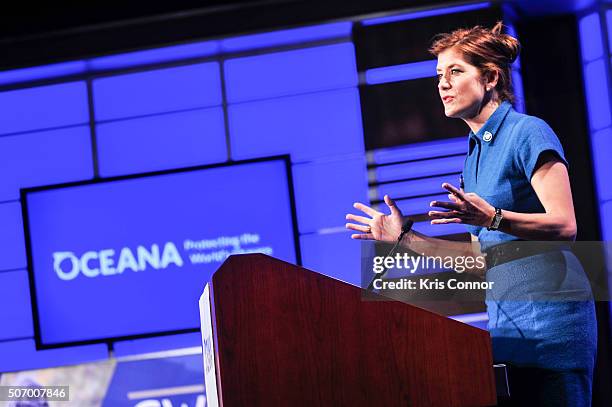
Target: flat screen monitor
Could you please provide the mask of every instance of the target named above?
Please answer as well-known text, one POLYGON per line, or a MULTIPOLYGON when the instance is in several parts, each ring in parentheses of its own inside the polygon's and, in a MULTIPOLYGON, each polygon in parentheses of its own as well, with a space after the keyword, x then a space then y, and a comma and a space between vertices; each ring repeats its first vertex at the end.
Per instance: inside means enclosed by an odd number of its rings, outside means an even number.
POLYGON ((254 252, 263 253, 295 264, 300 261, 289 158, 284 156, 261 160, 252 160, 216 166, 202 167, 51 186, 23 189, 21 195, 28 255, 28 262, 37 347, 46 348, 193 331, 199 331, 198 300, 207 281, 229 255, 254 252))

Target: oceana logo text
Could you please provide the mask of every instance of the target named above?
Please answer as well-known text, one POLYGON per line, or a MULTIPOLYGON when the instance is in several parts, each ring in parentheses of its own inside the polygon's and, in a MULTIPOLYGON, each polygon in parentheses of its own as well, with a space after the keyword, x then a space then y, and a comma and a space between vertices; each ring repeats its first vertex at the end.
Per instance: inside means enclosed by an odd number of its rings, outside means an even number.
POLYGON ((106 249, 98 251, 87 251, 79 257, 74 252, 66 251, 53 252, 53 263, 54 271, 60 279, 68 281, 77 278, 79 274, 92 278, 100 276, 108 276, 120 274, 127 270, 138 271, 144 271, 149 267, 155 269, 164 269, 171 265, 181 267, 184 263, 174 243, 166 242, 161 251, 159 245, 153 243, 150 248, 139 246, 133 251, 128 247, 123 247, 116 257, 116 251, 112 249, 106 249))

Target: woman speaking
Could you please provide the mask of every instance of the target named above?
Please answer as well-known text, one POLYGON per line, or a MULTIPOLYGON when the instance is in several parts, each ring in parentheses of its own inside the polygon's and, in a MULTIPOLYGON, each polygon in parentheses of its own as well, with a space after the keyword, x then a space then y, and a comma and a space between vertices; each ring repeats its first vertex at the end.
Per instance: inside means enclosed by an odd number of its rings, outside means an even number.
MULTIPOLYGON (((444 182, 441 187, 449 192, 449 201, 433 201, 430 205, 438 210, 428 211, 432 224, 464 223, 476 244, 444 241, 411 230, 403 241, 403 245, 425 244, 434 251, 450 246, 455 253, 476 257, 487 254, 486 281, 495 281, 495 288, 487 291, 488 328, 492 338, 495 362, 509 364, 512 368, 511 386, 512 402, 521 405, 590 406, 592 378, 596 348, 596 319, 588 281, 577 259, 569 250, 536 250, 536 244, 530 249, 523 243, 508 256, 503 248, 520 241, 574 241, 577 230, 567 166, 561 145, 551 128, 541 119, 516 112, 512 107, 511 67, 521 47, 516 39, 502 32, 503 27, 500 21, 491 30, 479 26, 438 35, 429 51, 437 57, 438 91, 447 117, 462 119, 470 128, 468 150, 459 187, 444 182), (577 300, 543 301, 536 297, 541 292, 563 292, 578 293, 577 300)), ((346 227, 356 232, 351 238, 393 242, 402 230, 402 214, 390 197, 384 196, 391 214, 384 214, 359 202, 353 205, 367 216, 348 214, 346 227)))

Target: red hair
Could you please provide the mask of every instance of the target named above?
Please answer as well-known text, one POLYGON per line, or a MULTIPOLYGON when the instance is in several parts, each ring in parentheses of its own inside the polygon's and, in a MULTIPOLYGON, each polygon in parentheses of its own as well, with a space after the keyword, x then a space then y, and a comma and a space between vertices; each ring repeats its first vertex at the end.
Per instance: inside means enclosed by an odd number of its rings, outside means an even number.
POLYGON ((502 33, 503 25, 500 20, 491 30, 478 25, 468 29, 458 29, 450 33, 438 34, 429 50, 436 57, 442 52, 453 47, 461 52, 467 62, 479 69, 482 74, 490 77, 491 73, 498 72, 498 81, 495 87, 501 100, 514 101, 511 77, 511 65, 516 59, 520 51, 520 44, 517 39, 507 34, 502 33))

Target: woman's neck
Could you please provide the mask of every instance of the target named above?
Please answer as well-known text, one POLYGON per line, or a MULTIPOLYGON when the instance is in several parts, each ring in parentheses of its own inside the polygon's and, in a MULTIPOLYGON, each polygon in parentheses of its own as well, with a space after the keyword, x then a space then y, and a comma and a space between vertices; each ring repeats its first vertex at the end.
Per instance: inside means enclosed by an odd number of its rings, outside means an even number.
POLYGON ((473 133, 476 134, 500 105, 500 101, 492 98, 489 101, 483 104, 475 115, 471 117, 463 119, 470 128, 473 133))

